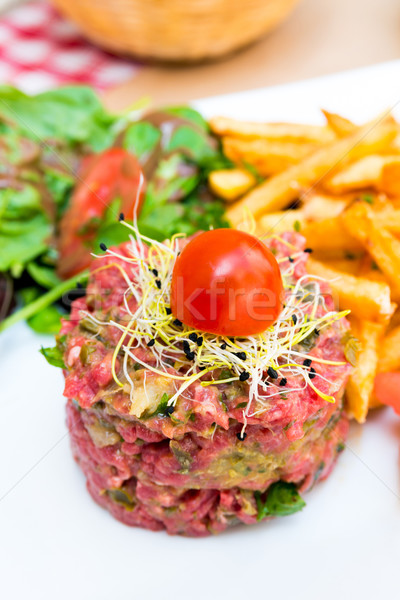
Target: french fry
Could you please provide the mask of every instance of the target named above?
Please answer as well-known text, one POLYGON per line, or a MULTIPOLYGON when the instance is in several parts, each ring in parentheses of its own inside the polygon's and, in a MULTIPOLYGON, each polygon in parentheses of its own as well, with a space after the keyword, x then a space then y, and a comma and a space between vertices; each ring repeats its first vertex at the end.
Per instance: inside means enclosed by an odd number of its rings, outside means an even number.
POLYGON ((379 372, 400 371, 400 326, 399 326, 387 333, 379 349, 378 370, 379 372))
POLYGON ((225 169, 211 172, 208 179, 211 190, 219 197, 229 202, 235 200, 241 196, 256 184, 256 179, 249 171, 242 169, 225 169))
POLYGON ((287 141, 307 142, 323 144, 333 140, 335 136, 329 127, 323 126, 307 125, 292 123, 268 123, 246 122, 224 117, 215 117, 210 120, 209 124, 212 131, 219 136, 230 136, 242 138, 265 138, 270 140, 287 141))
POLYGON ((321 256, 335 258, 344 258, 347 254, 362 253, 363 248, 359 241, 356 239, 347 231, 339 217, 325 219, 320 221, 310 222, 304 226, 301 232, 306 238, 308 245, 321 256))
POLYGON ((287 231, 299 230, 301 233, 305 223, 304 215, 302 210, 292 210, 290 211, 284 211, 263 215, 258 222, 258 231, 259 235, 265 235, 275 233, 281 233, 287 231))
POLYGON ((390 232, 376 224, 374 214, 370 206, 364 202, 358 201, 348 207, 340 217, 348 232, 360 242, 373 258, 378 267, 385 275, 390 285, 392 292, 392 296, 395 301, 400 300, 400 241, 390 232))
POLYGON ((348 200, 321 194, 315 194, 307 197, 302 210, 306 219, 310 221, 320 221, 330 217, 336 217, 345 209, 349 202, 348 200))
POLYGON ((278 173, 299 162, 316 150, 317 146, 309 143, 299 144, 289 142, 271 141, 264 139, 242 139, 231 137, 224 137, 222 140, 223 149, 226 156, 236 164, 241 165, 251 164, 261 176, 269 176, 278 173))
POLYGON ((361 321, 351 318, 352 332, 359 341, 361 345, 357 358, 357 363, 349 379, 346 390, 346 400, 348 413, 360 423, 364 423, 367 415, 371 396, 373 391, 375 375, 377 370, 378 360, 378 353, 381 339, 384 333, 385 325, 381 323, 376 323, 368 321, 361 321))
POLYGON ((398 157, 397 161, 393 161, 385 164, 382 170, 380 185, 380 188, 382 191, 390 196, 400 196, 400 157, 398 157))
POLYGON ((400 156, 392 155, 371 155, 362 158, 336 174, 331 178, 324 182, 324 188, 333 193, 340 194, 363 189, 370 188, 390 194, 395 195, 398 191, 400 194, 400 184, 396 182, 396 176, 400 176, 400 156))
POLYGON ((330 143, 318 150, 298 164, 272 177, 245 196, 227 211, 227 216, 234 226, 241 224, 245 208, 251 211, 256 219, 262 214, 281 210, 298 198, 302 196, 302 191, 321 181, 345 163, 378 151, 389 144, 396 134, 397 128, 396 124, 379 121, 373 126, 369 125, 359 129, 354 133, 346 137, 330 143))
POLYGON ((357 276, 360 274, 360 269, 362 258, 355 258, 357 257, 351 259, 347 258, 333 259, 324 260, 324 264, 331 269, 344 273, 357 276))
POLYGON ((329 281, 337 307, 341 309, 349 309, 357 317, 362 320, 373 321, 387 324, 396 307, 391 302, 389 285, 385 283, 371 281, 365 278, 358 277, 338 271, 329 267, 323 263, 310 258, 307 263, 307 268, 310 273, 323 278, 329 281))
POLYGON ((321 110, 325 117, 328 125, 332 130, 338 137, 344 137, 353 133, 357 129, 357 125, 345 118, 335 113, 330 112, 325 110, 321 110))

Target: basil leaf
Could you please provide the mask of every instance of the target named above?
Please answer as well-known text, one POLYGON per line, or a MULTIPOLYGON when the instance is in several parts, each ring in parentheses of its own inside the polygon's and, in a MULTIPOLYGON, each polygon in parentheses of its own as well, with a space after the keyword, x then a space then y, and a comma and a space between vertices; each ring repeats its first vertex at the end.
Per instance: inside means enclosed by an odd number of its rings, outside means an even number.
POLYGON ((303 509, 306 504, 297 491, 295 484, 282 481, 278 481, 270 486, 267 491, 265 500, 264 495, 260 492, 255 492, 254 494, 256 501, 258 512, 257 520, 261 520, 269 516, 287 516, 295 513, 303 509))
POLYGON ((39 351, 45 358, 50 365, 53 366, 65 369, 66 367, 64 363, 62 351, 56 346, 54 347, 50 347, 46 348, 42 347, 39 351))
POLYGON ((152 124, 144 121, 143 121, 132 124, 126 131, 123 142, 123 147, 134 154, 142 164, 145 162, 150 154, 157 146, 161 138, 161 131, 152 124))

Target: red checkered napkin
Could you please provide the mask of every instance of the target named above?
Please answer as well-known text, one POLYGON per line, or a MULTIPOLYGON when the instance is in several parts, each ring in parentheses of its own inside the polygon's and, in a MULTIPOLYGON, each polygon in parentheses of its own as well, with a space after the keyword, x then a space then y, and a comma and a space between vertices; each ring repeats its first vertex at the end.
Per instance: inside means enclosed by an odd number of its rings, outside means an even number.
POLYGON ((83 38, 75 26, 58 14, 52 6, 45 2, 35 1, 10 10, 0 17, 0 83, 10 83, 29 93, 35 93, 69 83, 84 83, 101 90, 120 83, 134 76, 140 66, 133 62, 113 56, 94 46, 83 38))

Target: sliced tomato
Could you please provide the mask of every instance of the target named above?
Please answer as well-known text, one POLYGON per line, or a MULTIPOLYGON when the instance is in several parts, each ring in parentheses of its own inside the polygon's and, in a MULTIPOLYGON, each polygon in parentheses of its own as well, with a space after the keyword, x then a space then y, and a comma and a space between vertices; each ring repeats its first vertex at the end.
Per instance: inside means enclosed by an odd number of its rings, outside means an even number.
POLYGON ((71 199, 70 204, 63 216, 60 223, 59 240, 59 257, 58 274, 63 278, 68 278, 82 271, 90 264, 91 258, 90 254, 99 227, 107 209, 116 199, 120 199, 119 212, 123 213, 126 219, 132 220, 135 212, 139 214, 144 195, 144 189, 139 190, 140 183, 143 179, 141 168, 135 156, 122 148, 112 148, 99 154, 87 157, 82 161, 79 180, 71 199))
POLYGON ((388 372, 386 373, 378 373, 375 379, 374 392, 377 399, 380 403, 388 405, 394 409, 396 413, 400 415, 400 372, 388 372))
POLYGON ((219 229, 198 234, 184 247, 175 264, 172 277, 171 294, 171 309, 174 316, 187 325, 203 331, 229 336, 247 336, 263 332, 276 320, 282 309, 283 287, 279 266, 274 256, 261 240, 247 233, 231 229, 219 229))

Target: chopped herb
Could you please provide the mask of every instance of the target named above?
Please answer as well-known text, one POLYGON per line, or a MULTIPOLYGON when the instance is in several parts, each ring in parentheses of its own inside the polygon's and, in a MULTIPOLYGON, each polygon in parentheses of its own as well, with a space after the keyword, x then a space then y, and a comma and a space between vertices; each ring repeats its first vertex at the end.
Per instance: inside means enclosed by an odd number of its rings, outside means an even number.
POLYGON ((356 366, 357 362, 357 358, 362 346, 360 341, 352 335, 351 331, 347 331, 343 337, 341 341, 344 347, 344 354, 346 359, 352 366, 356 366))
POLYGON ((56 346, 54 347, 49 347, 47 348, 41 347, 40 352, 51 366, 60 367, 58 368, 66 369, 65 362, 64 364, 63 354, 61 350, 56 346))
POLYGON ((362 200, 367 203, 371 205, 374 204, 374 197, 372 195, 368 194, 362 196, 362 200))
POLYGON ((296 220, 294 223, 294 229, 296 232, 300 232, 301 228, 301 225, 299 220, 296 220))
POLYGON ((269 516, 285 516, 293 514, 303 509, 306 504, 299 494, 296 488, 295 484, 282 481, 278 481, 270 486, 266 493, 266 495, 260 492, 255 492, 254 494, 256 501, 258 512, 257 520, 261 520, 269 516))

